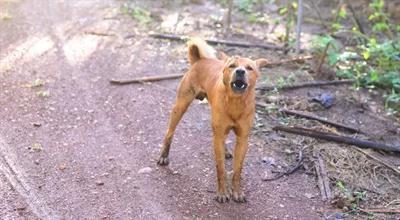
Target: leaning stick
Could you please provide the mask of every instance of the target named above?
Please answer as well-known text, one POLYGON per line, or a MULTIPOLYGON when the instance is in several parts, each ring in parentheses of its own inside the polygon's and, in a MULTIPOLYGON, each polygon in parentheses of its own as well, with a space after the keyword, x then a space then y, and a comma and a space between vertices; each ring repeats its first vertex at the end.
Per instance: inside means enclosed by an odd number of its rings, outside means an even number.
POLYGON ((327 120, 314 115, 298 111, 291 110, 285 109, 280 109, 279 111, 285 114, 299 117, 309 119, 318 121, 322 123, 326 124, 342 129, 347 130, 354 133, 361 133, 360 130, 346 125, 330 121, 327 120))
POLYGON ((123 85, 127 84, 136 83, 150 82, 163 80, 180 78, 185 74, 169 74, 167 75, 161 75, 145 77, 136 78, 132 79, 122 80, 111 79, 110 82, 110 83, 119 85, 123 85))
MULTIPOLYGON (((230 46, 245 47, 247 48, 254 47, 266 49, 275 50, 284 50, 285 48, 283 47, 271 44, 256 44, 244 42, 231 41, 227 40, 206 39, 205 41, 210 44, 222 44, 230 46)), ((180 41, 185 41, 189 39, 191 37, 185 36, 181 36, 170 34, 165 34, 153 33, 148 35, 151 37, 161 39, 175 40, 180 41)))
POLYGON ((359 30, 362 34, 365 34, 365 31, 354 9, 348 0, 346 0, 347 4, 348 7, 357 26, 359 30))
POLYGON ((319 139, 336 142, 337 143, 342 143, 346 144, 353 145, 363 148, 369 148, 394 152, 400 152, 400 146, 395 146, 389 145, 382 143, 374 142, 350 137, 342 136, 330 133, 317 131, 301 127, 274 126, 273 130, 278 131, 282 131, 299 135, 306 136, 314 138, 319 139))
POLYGON ((302 0, 298 0, 298 7, 297 16, 296 33, 296 54, 298 54, 300 53, 301 41, 300 42, 301 36, 301 31, 303 16, 303 2, 302 0))
POLYGON ((322 55, 319 61, 318 65, 316 69, 316 73, 320 73, 321 72, 321 68, 327 55, 328 50, 330 45, 330 42, 328 42, 327 45, 326 45, 322 55))
POLYGON ((334 85, 351 84, 355 82, 354 80, 334 80, 330 81, 314 81, 302 83, 292 85, 280 86, 282 87, 276 86, 264 86, 256 88, 257 90, 264 91, 268 91, 276 89, 283 90, 287 90, 303 88, 310 87, 325 86, 334 85))

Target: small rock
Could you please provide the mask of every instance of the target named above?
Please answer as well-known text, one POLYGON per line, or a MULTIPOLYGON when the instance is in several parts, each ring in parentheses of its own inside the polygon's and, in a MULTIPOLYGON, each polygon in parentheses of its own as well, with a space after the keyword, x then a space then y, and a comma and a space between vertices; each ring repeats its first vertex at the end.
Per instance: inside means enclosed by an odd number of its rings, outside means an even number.
POLYGON ((146 167, 141 169, 137 172, 140 174, 148 173, 152 172, 152 168, 148 167, 146 167))
POLYGON ((313 194, 309 193, 306 193, 304 194, 306 198, 311 199, 315 197, 313 194))
POLYGON ((32 150, 38 152, 43 150, 43 148, 41 144, 39 143, 34 143, 31 148, 32 150))
POLYGON ((332 94, 328 93, 323 93, 318 96, 312 98, 312 102, 313 101, 320 103, 323 107, 328 108, 330 108, 334 103, 334 96, 332 94))
POLYGON ((104 182, 100 181, 96 181, 96 185, 100 186, 104 185, 104 182))
POLYGON ((39 160, 35 160, 34 163, 37 165, 39 165, 39 160))
POLYGON ((66 169, 66 164, 60 164, 58 168, 62 171, 66 169))
POLYGON ((40 127, 41 125, 41 123, 39 122, 34 122, 31 124, 35 127, 40 127))
POLYGON ((336 213, 335 218, 335 220, 344 220, 344 218, 343 214, 339 213, 336 213))
POLYGON ((270 165, 275 166, 276 164, 276 160, 272 157, 263 157, 262 160, 262 162, 266 164, 266 165, 270 165))

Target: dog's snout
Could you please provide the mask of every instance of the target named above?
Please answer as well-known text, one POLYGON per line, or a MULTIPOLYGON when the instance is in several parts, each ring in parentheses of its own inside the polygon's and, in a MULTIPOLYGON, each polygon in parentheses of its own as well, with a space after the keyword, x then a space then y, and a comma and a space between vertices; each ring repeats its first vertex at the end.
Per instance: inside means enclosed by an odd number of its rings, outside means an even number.
POLYGON ((245 70, 243 69, 237 69, 235 72, 238 77, 243 77, 245 74, 245 70))

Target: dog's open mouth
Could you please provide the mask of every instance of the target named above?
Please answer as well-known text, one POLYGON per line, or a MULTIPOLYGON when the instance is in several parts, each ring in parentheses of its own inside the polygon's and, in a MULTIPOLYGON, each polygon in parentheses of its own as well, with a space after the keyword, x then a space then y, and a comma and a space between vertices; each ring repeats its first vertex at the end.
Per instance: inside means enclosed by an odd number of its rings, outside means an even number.
POLYGON ((241 92, 245 91, 248 86, 247 82, 246 81, 241 79, 238 79, 236 80, 232 82, 231 81, 231 86, 233 90, 237 92, 241 92))

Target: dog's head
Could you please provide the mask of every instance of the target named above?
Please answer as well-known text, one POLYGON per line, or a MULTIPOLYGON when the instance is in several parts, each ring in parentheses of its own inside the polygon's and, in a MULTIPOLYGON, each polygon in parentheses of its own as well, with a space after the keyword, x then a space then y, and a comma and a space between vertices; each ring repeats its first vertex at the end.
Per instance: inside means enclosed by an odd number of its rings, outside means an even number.
POLYGON ((225 66, 223 72, 223 80, 225 85, 235 96, 242 95, 249 91, 253 90, 255 87, 256 81, 260 74, 259 68, 268 64, 268 62, 266 59, 262 59, 252 60, 248 58, 244 58, 236 56, 231 57, 227 57, 225 54, 221 54, 221 58, 225 61, 225 66))

